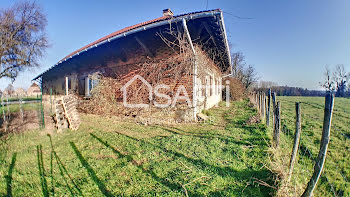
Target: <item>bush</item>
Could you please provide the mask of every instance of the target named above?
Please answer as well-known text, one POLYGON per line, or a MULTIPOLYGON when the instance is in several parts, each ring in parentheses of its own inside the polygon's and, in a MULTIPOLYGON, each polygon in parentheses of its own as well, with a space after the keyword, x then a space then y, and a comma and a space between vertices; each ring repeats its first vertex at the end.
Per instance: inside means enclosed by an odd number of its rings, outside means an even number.
MULTIPOLYGON (((246 97, 246 90, 243 85, 242 82, 235 78, 230 78, 226 78, 226 79, 222 81, 224 81, 224 85, 227 85, 225 84, 228 79, 229 83, 230 99, 230 100, 234 101, 241 100, 246 97)), ((223 88, 223 94, 222 94, 224 98, 223 99, 227 98, 226 97, 226 88, 223 88)))

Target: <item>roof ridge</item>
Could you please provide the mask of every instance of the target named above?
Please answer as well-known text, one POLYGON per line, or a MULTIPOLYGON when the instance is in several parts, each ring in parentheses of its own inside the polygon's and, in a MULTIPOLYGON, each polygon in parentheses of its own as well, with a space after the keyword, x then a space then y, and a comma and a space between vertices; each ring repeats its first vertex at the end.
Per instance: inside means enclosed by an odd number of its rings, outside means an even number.
POLYGON ((110 38, 115 36, 126 32, 133 29, 150 23, 157 22, 163 20, 173 18, 170 16, 163 16, 161 17, 143 22, 130 26, 124 28, 109 34, 89 44, 88 44, 81 48, 73 52, 66 56, 62 59, 59 61, 63 61, 63 60, 68 58, 73 55, 82 51, 85 49, 90 47, 96 44, 109 39, 110 38))

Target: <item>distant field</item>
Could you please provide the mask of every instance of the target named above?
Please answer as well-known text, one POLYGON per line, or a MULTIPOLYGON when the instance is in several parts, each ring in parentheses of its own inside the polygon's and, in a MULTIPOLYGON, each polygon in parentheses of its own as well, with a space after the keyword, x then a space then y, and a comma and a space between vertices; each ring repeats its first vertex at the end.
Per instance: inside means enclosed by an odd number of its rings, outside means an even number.
MULTIPOLYGON (((22 97, 22 100, 25 101, 30 101, 39 100, 40 98, 40 96, 25 96, 27 97, 22 97)), ((19 97, 10 97, 9 96, 8 101, 19 101, 19 97)), ((6 103, 7 99, 8 98, 4 97, 2 98, 5 103, 6 103)), ((1 103, 1 99, 0 101, 1 103)))
MULTIPOLYGON (((302 128, 301 143, 299 155, 299 161, 295 168, 292 182, 300 192, 305 187, 311 176, 313 171, 314 160, 317 156, 320 144, 322 129, 323 119, 324 101, 324 97, 277 97, 277 101, 281 101, 282 113, 282 128, 284 132, 282 136, 282 152, 284 152, 288 163, 290 154, 292 149, 293 137, 295 129, 295 102, 301 102, 302 116, 302 128)), ((350 99, 340 98, 336 98, 332 123, 331 136, 325 168, 315 192, 315 196, 350 196, 350 99)))

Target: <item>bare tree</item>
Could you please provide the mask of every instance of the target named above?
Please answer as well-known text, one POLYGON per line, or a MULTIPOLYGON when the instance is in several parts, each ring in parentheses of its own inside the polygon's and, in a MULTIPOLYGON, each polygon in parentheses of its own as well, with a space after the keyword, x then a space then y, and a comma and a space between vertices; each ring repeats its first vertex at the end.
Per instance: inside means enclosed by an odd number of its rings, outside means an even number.
POLYGON ((241 81, 245 88, 248 89, 252 84, 256 82, 258 78, 257 75, 257 74, 253 66, 251 65, 247 65, 246 61, 245 63, 245 58, 242 52, 235 52, 237 53, 233 53, 231 57, 232 57, 233 75, 233 77, 241 81))
POLYGON ((43 54, 48 45, 47 36, 46 38, 45 30, 47 22, 46 17, 39 6, 34 2, 24 1, 26 2, 19 3, 7 9, 0 10, 0 78, 6 77, 15 80, 18 75, 18 73, 28 68, 38 66, 38 60, 43 54))
POLYGON ((258 77, 254 67, 252 65, 248 65, 248 67, 246 68, 244 68, 243 73, 243 81, 242 81, 246 89, 250 88, 252 84, 253 85, 256 81, 257 83, 258 77))
POLYGON ((326 69, 324 73, 324 81, 320 82, 320 86, 326 89, 326 90, 331 92, 334 91, 334 82, 331 75, 331 71, 329 67, 327 66, 324 68, 326 69))
POLYGON ((342 64, 338 64, 337 66, 336 64, 335 71, 333 73, 333 79, 336 85, 336 96, 343 97, 345 96, 347 84, 348 74, 345 70, 344 65, 342 64))
POLYGON ((4 94, 8 96, 10 96, 14 94, 15 92, 15 90, 12 84, 9 84, 4 90, 4 94))
POLYGON ((241 77, 242 72, 241 71, 245 64, 244 56, 242 52, 235 52, 237 53, 233 53, 231 57, 232 61, 233 71, 233 75, 237 78, 241 77))

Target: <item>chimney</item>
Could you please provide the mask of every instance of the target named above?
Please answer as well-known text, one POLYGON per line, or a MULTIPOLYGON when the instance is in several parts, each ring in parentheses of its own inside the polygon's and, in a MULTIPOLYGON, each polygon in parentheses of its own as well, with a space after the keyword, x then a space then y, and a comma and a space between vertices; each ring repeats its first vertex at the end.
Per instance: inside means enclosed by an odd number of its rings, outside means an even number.
POLYGON ((168 8, 169 9, 164 9, 163 12, 163 16, 168 16, 172 17, 173 16, 173 12, 168 8))

